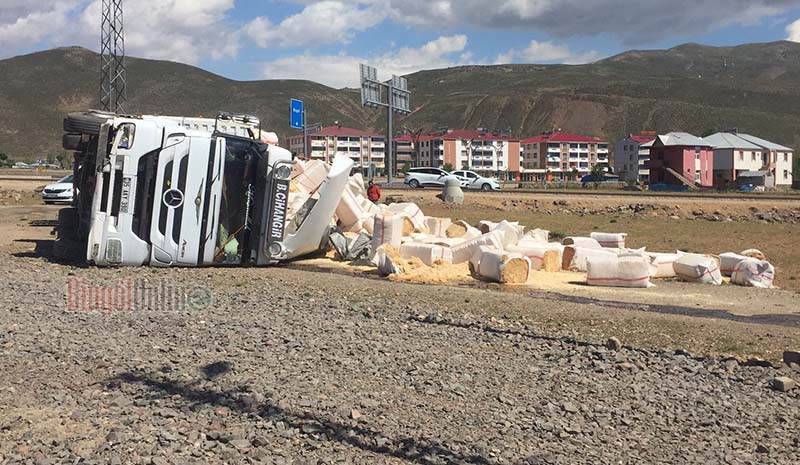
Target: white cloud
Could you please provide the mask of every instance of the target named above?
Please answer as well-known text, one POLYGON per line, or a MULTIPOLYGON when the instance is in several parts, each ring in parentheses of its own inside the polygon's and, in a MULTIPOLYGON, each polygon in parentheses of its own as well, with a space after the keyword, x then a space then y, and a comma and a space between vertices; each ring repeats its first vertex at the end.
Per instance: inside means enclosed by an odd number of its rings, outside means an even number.
POLYGON ((245 32, 254 43, 263 48, 276 45, 293 47, 319 44, 342 43, 349 42, 353 37, 354 33, 372 28, 386 18, 386 10, 370 3, 335 0, 325 0, 307 5, 301 12, 290 16, 275 24, 265 17, 256 18, 246 25, 245 32))
POLYGON ((788 34, 787 40, 795 42, 800 42, 800 18, 787 26, 786 30, 788 34))
POLYGON ((296 56, 282 58, 265 64, 263 70, 263 77, 269 79, 308 79, 338 88, 345 87, 355 87, 359 85, 358 67, 359 63, 366 63, 376 67, 386 77, 392 74, 405 75, 424 69, 442 68, 465 64, 463 55, 456 59, 451 58, 454 54, 459 54, 465 50, 468 40, 465 35, 442 36, 417 48, 405 47, 383 55, 372 57, 359 57, 346 54, 330 55, 318 55, 307 53, 296 56))
POLYGON ((503 30, 508 29, 538 30, 558 38, 584 36, 607 33, 630 45, 656 42, 665 38, 711 31, 731 25, 757 25, 765 18, 782 13, 799 4, 797 0, 555 0, 496 0, 490 4, 483 0, 385 0, 389 3, 392 18, 402 24, 430 27, 462 27, 469 26, 503 30))
POLYGON ((495 64, 518 63, 530 63, 543 64, 547 63, 570 64, 580 64, 594 62, 603 56, 598 52, 593 50, 588 52, 579 53, 573 52, 567 45, 560 45, 550 41, 540 41, 532 40, 526 48, 522 50, 511 49, 497 56, 494 62, 495 64))
MULTIPOLYGON (((217 58, 236 55, 239 47, 239 36, 225 19, 227 12, 233 8, 235 0, 206 0, 199 2, 188 0, 129 0, 124 3, 125 40, 127 54, 140 57, 172 60, 195 64, 207 57, 217 58)), ((0 54, 9 56, 38 44, 49 46, 80 45, 97 50, 100 42, 101 0, 50 0, 23 3, 18 0, 0 0, 0 3, 12 2, 13 14, 4 13, 0 17, 0 41, 3 45, 0 54)))

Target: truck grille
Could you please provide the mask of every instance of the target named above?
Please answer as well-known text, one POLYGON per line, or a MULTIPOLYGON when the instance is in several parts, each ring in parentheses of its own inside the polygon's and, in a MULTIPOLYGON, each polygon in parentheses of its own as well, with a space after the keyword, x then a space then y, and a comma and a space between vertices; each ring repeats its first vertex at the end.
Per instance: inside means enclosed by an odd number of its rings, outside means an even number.
POLYGON ((119 239, 108 239, 106 249, 105 256, 107 262, 114 265, 118 265, 122 263, 122 241, 119 239))

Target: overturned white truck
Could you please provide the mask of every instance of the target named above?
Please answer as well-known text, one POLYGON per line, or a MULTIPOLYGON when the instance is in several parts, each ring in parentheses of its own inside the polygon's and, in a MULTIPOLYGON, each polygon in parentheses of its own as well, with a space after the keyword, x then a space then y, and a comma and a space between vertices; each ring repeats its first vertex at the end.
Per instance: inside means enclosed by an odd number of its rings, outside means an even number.
POLYGON ((54 252, 55 257, 79 260, 101 266, 165 266, 268 265, 316 252, 326 245, 331 221, 352 169, 352 162, 348 157, 336 158, 316 196, 308 199, 297 214, 287 221, 290 180, 295 162, 288 151, 275 145, 277 140, 262 135, 259 120, 251 116, 222 113, 215 119, 151 116, 128 116, 91 111, 71 114, 64 120, 63 148, 74 151, 74 185, 76 193, 72 207, 60 210, 54 252))

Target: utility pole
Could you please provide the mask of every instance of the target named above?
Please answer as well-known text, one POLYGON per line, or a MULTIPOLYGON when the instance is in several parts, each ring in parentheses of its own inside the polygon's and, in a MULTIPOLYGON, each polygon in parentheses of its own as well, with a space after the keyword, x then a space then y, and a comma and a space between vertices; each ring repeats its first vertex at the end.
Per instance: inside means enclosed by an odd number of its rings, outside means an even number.
POLYGON ((127 99, 127 90, 125 60, 125 50, 123 20, 123 0, 102 0, 101 48, 100 52, 101 60, 101 105, 103 110, 116 113, 122 113, 127 99))
POLYGON ((387 136, 385 142, 385 164, 387 168, 387 186, 392 187, 392 177, 394 170, 394 160, 392 143, 393 117, 394 113, 410 114, 410 98, 411 94, 408 90, 407 79, 393 75, 391 79, 385 82, 377 81, 377 68, 361 64, 360 70, 362 105, 370 108, 387 107, 387 136), (383 98, 383 88, 386 88, 386 99, 383 98))

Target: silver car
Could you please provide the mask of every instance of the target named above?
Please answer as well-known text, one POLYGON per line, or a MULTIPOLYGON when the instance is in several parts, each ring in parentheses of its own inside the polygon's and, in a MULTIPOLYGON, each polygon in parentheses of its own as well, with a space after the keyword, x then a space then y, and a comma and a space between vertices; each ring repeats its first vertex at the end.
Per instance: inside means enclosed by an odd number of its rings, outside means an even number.
MULTIPOLYGON (((417 168, 412 168, 405 174, 404 183, 405 184, 412 188, 435 187, 443 187, 447 178, 457 178, 441 168, 425 167, 415 167, 417 168)), ((460 182, 463 188, 466 185, 462 182, 460 182)))
POLYGON ((468 189, 477 189, 485 191, 500 190, 501 186, 498 180, 494 178, 487 178, 479 175, 473 171, 465 170, 458 170, 451 173, 462 181, 462 187, 466 187, 468 189))
POLYGON ((61 179, 53 184, 47 185, 41 193, 43 202, 46 204, 63 203, 67 204, 72 203, 74 190, 73 181, 73 175, 69 175, 61 179))

